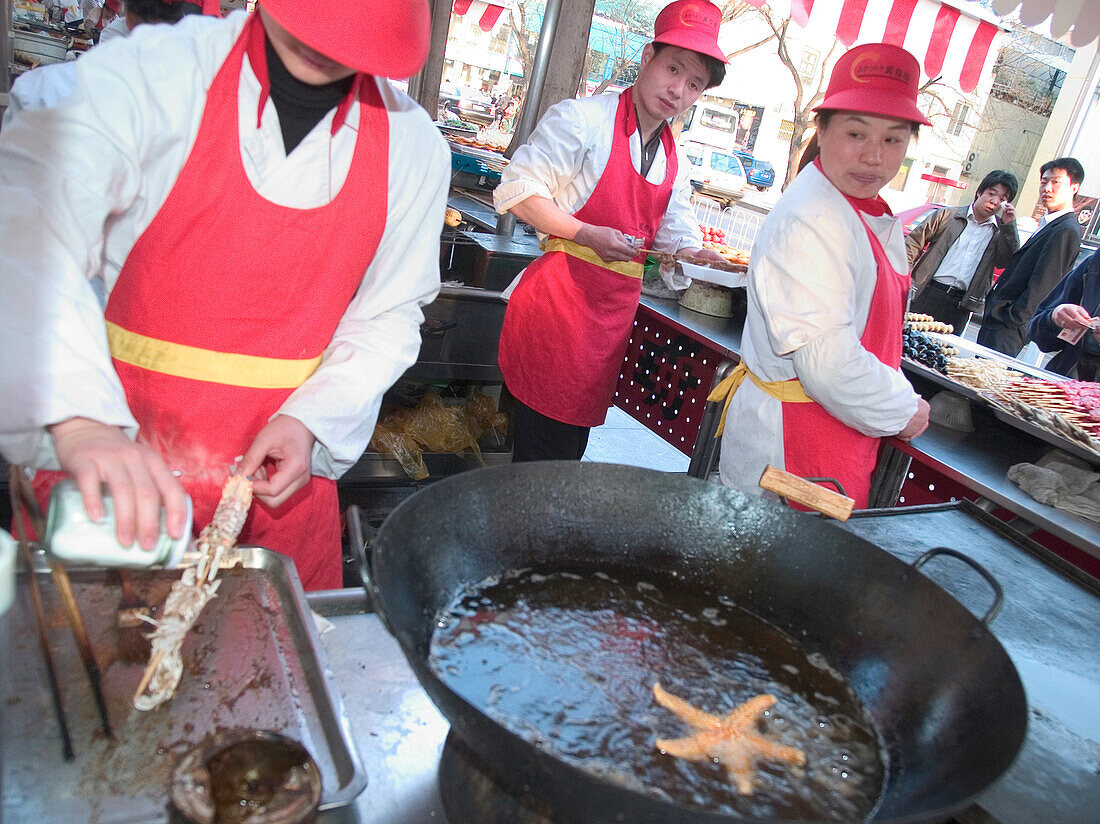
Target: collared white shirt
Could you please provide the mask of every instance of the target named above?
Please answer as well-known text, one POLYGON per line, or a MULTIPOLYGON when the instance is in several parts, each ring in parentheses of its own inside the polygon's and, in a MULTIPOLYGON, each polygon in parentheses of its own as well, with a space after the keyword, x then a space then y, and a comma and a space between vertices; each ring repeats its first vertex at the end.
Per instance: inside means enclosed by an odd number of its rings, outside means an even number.
POLYGON ((1038 225, 1040 229, 1044 227, 1051 222, 1065 215, 1074 213, 1073 206, 1059 211, 1058 212, 1048 213, 1039 220, 1038 225))
POLYGON ((998 223, 995 216, 991 215, 986 221, 979 222, 975 216, 972 203, 967 213, 966 226, 962 233, 948 249, 932 280, 950 287, 965 289, 969 286, 988 244, 998 229, 998 223))

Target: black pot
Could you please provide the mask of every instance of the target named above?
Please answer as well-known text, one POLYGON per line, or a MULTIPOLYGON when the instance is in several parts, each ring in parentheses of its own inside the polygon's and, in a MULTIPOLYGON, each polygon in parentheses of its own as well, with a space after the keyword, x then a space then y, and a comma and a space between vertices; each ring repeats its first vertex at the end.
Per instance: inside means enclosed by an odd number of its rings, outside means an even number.
POLYGON ((886 745, 886 787, 872 820, 882 822, 940 821, 968 805, 1010 767, 1025 737, 1027 706, 1021 681, 1008 655, 986 626, 932 581, 878 547, 821 519, 717 485, 684 476, 608 464, 550 462, 503 466, 463 473, 429 486, 399 505, 384 522, 374 546, 371 587, 375 604, 424 688, 465 743, 513 787, 534 789, 566 818, 591 822, 730 822, 748 819, 693 810, 601 780, 526 742, 459 697, 429 669, 428 658, 436 615, 467 585, 508 570, 557 566, 674 571, 682 581, 718 591, 821 654, 842 673, 861 700, 886 745))

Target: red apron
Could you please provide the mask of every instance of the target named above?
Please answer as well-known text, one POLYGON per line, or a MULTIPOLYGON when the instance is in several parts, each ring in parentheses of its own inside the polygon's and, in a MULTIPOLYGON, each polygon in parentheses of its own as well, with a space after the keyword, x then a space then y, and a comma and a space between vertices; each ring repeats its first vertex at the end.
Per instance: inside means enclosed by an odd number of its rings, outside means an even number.
MULTIPOLYGON (((105 310, 114 364, 139 427, 138 439, 152 446, 181 477, 193 501, 196 533, 209 522, 232 464, 246 452, 256 435, 320 360, 375 253, 387 215, 388 118, 374 81, 367 76, 353 86, 359 92, 360 118, 353 161, 343 186, 329 205, 311 209, 288 208, 268 202, 255 191, 243 167, 239 149, 237 92, 244 54, 267 89, 263 28, 253 15, 213 81, 195 144, 164 205, 130 252, 105 310)), ((290 555, 307 590, 342 586, 339 512, 335 481, 316 476, 277 510, 256 501, 239 540, 290 555)), ((37 473, 36 488, 42 497, 61 473, 37 473)))
MULTIPOLYGON (((801 477, 828 477, 836 479, 843 485, 847 495, 855 499, 857 508, 867 508, 871 481, 877 460, 880 438, 865 435, 839 421, 816 402, 782 403, 784 461, 786 470, 801 477)), ((888 367, 898 370, 901 360, 904 313, 911 280, 908 272, 900 273, 894 270, 881 243, 857 209, 873 251, 877 269, 877 278, 869 309, 866 326, 860 340, 861 345, 888 367)))
MULTIPOLYGON (((643 251, 633 261, 637 274, 626 274, 562 251, 549 251, 527 267, 508 303, 499 348, 499 364, 509 391, 519 400, 541 414, 567 424, 590 427, 602 424, 613 397, 640 298, 643 251)), ((574 216, 585 223, 616 228, 628 235, 641 238, 644 248, 650 248, 669 202, 678 168, 672 132, 665 124, 661 138, 668 168, 662 184, 651 184, 633 167, 629 139, 637 128, 631 88, 620 95, 615 119, 613 143, 608 163, 591 196, 574 216)))

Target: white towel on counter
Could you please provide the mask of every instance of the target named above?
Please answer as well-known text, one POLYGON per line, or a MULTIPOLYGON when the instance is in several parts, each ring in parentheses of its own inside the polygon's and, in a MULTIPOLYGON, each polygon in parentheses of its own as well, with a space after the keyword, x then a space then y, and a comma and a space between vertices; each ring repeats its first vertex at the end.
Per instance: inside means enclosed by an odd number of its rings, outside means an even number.
POLYGON ((1036 464, 1022 463, 1011 466, 1007 473, 1008 478, 1037 501, 1074 514, 1094 522, 1100 522, 1100 474, 1066 455, 1056 451, 1046 455, 1036 464))

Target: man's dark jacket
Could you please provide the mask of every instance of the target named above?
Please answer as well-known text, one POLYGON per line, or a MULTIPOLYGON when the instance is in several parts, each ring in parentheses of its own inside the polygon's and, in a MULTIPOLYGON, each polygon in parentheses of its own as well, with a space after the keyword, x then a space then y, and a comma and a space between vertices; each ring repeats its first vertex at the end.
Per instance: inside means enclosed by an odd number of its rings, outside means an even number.
POLYGON ((1074 213, 1069 213, 1049 223, 1037 231, 1012 257, 1008 265, 987 296, 984 315, 977 342, 1014 357, 1024 345, 1026 327, 1039 305, 1070 269, 1079 251, 1082 231, 1074 213))
MULTIPOLYGON (((917 299, 932 281, 950 247, 956 242, 966 228, 967 217, 971 205, 943 208, 912 229, 905 240, 913 282, 913 300, 917 299)), ((994 268, 1005 268, 1019 245, 1016 222, 1006 224, 999 222, 983 253, 968 287, 959 302, 959 307, 971 311, 980 311, 991 282, 994 268)))
POLYGON ((1041 303, 1027 328, 1027 336, 1045 352, 1059 352, 1044 368, 1067 376, 1072 374, 1081 351, 1091 336, 1089 332, 1075 345, 1056 337, 1062 330, 1052 321, 1052 313, 1057 306, 1066 303, 1080 305, 1094 317, 1100 309, 1100 252, 1095 252, 1071 271, 1041 303))

